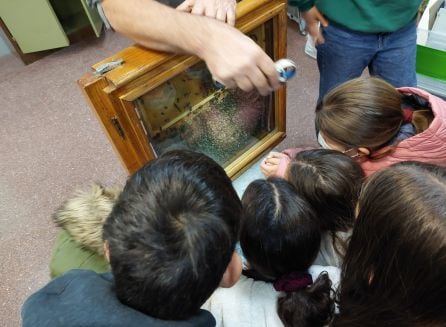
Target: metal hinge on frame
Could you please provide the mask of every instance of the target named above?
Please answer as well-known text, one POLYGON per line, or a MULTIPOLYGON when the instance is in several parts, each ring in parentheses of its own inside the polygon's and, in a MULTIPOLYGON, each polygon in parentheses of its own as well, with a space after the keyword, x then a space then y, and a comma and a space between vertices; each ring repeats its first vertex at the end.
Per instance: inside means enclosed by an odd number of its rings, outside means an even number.
POLYGON ((123 129, 117 117, 113 117, 112 116, 111 121, 117 132, 122 139, 125 139, 125 134, 123 129))
POLYGON ((104 63, 98 66, 98 67, 94 69, 94 73, 95 77, 98 77, 120 66, 124 63, 124 60, 119 58, 120 59, 115 59, 109 62, 104 63))
MULTIPOLYGON (((139 109, 136 107, 134 107, 134 110, 140 123, 140 125, 142 128, 142 129, 146 136, 149 136, 146 129, 144 122, 141 117, 141 115, 139 109)), ((141 101, 139 98, 137 101, 141 101)))

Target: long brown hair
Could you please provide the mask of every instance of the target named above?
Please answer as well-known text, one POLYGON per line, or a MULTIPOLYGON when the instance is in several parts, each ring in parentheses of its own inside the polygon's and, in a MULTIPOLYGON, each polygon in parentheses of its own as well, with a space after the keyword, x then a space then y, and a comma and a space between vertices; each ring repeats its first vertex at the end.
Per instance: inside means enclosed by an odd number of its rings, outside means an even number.
POLYGON ((350 148, 365 147, 372 151, 377 150, 392 139, 398 132, 403 120, 403 112, 401 108, 401 97, 398 91, 388 83, 378 78, 372 77, 351 79, 338 86, 329 92, 318 105, 316 109, 316 127, 327 137, 338 143, 350 148))
POLYGON ((446 168, 433 165, 414 162, 403 162, 378 172, 371 176, 364 186, 358 202, 359 211, 357 220, 344 261, 341 278, 341 286, 338 292, 339 312, 331 325, 336 326, 391 326, 406 327, 429 325, 446 325, 446 168))

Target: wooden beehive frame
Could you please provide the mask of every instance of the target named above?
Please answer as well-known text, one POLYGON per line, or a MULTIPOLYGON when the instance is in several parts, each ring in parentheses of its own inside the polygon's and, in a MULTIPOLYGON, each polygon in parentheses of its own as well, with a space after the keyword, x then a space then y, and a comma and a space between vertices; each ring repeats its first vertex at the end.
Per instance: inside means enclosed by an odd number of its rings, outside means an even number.
MULTIPOLYGON (((154 89, 174 76, 197 63, 201 60, 195 56, 175 55, 144 49, 136 44, 115 54, 94 65, 93 69, 113 60, 121 59, 125 62, 120 66, 98 77, 91 73, 80 79, 79 83, 84 93, 126 169, 130 174, 157 156, 147 140, 146 132, 140 123, 134 101, 144 94, 154 89)), ((237 4, 237 26, 242 32, 247 33, 269 20, 273 21, 274 61, 286 56, 286 30, 287 26, 286 3, 282 0, 244 0, 237 4)), ((276 110, 276 129, 225 168, 230 177, 234 177, 248 167, 251 162, 280 142, 285 136, 285 106, 286 100, 285 87, 275 92, 273 106, 276 110)))

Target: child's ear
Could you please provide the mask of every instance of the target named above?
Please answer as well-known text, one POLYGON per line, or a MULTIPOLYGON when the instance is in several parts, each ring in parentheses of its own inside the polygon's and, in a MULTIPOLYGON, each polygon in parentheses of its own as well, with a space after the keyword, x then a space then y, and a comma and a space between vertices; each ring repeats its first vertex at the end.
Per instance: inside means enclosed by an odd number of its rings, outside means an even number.
POLYGON ((366 156, 366 157, 370 155, 371 152, 370 151, 368 148, 360 147, 358 149, 357 147, 358 154, 363 155, 361 156, 366 156))
POLYGON ((103 244, 104 251, 104 255, 107 261, 110 262, 109 244, 109 243, 106 239, 103 244))
POLYGON ((235 252, 234 252, 226 270, 220 283, 220 287, 229 288, 233 286, 240 278, 242 271, 242 262, 240 256, 235 252))

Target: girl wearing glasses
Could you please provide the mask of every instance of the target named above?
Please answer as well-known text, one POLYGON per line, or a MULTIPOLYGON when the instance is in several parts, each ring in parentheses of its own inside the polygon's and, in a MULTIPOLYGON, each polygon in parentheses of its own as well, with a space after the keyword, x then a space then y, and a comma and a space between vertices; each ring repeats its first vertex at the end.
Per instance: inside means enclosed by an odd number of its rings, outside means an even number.
MULTIPOLYGON (((316 127, 318 131, 318 141, 321 147, 339 151, 355 159, 361 166, 365 174, 369 175, 382 168, 398 162, 413 160, 446 166, 446 101, 417 88, 405 87, 396 89, 386 82, 378 78, 367 77, 354 79, 340 85, 329 92, 317 106, 316 111, 316 127)), ((263 173, 268 176, 280 174, 288 164, 291 158, 297 151, 289 150, 283 153, 271 152, 261 166, 263 173)))

